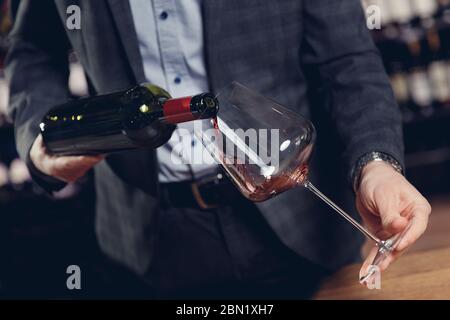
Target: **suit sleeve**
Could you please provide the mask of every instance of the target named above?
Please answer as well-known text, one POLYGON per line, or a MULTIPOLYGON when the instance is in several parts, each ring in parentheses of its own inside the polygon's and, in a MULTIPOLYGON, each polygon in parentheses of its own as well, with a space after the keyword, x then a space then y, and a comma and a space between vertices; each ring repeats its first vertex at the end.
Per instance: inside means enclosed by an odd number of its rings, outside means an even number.
POLYGON ((349 176, 358 159, 367 153, 375 151, 382 152, 391 156, 404 166, 404 153, 401 114, 395 99, 379 53, 373 42, 369 31, 366 26, 365 16, 359 0, 304 0, 304 35, 301 54, 302 64, 316 76, 316 84, 322 87, 324 93, 326 106, 344 149, 343 155, 349 176))
POLYGON ((19 5, 13 28, 10 34, 10 48, 6 61, 6 76, 10 86, 10 100, 8 111, 14 122, 17 149, 20 156, 28 165, 32 176, 39 185, 48 191, 56 190, 63 187, 65 183, 39 172, 33 165, 29 156, 31 146, 39 132, 39 124, 42 118, 51 107, 67 100, 68 96, 68 55, 69 45, 65 34, 64 25, 58 15, 53 1, 47 0, 22 0, 19 5))

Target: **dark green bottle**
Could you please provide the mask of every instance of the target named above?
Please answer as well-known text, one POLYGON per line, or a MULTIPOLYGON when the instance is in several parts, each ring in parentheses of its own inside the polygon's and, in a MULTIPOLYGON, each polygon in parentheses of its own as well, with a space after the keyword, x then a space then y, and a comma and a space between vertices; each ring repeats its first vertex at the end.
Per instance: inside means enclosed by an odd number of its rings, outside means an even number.
POLYGON ((218 111, 218 103, 215 97, 210 93, 202 93, 198 95, 176 99, 172 99, 166 91, 154 85, 145 83, 124 91, 75 100, 55 107, 46 114, 40 125, 40 129, 46 146, 50 153, 58 155, 86 155, 101 154, 140 148, 157 148, 168 141, 178 123, 201 119, 214 118, 218 111))

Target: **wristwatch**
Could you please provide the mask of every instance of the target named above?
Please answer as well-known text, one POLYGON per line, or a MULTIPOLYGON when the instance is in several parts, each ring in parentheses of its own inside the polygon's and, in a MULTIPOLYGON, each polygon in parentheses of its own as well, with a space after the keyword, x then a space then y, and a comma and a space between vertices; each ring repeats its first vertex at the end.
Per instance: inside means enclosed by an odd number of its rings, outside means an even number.
POLYGON ((395 170, 401 174, 405 174, 402 165, 393 157, 383 152, 379 152, 373 151, 375 152, 370 152, 362 156, 357 162, 352 171, 351 177, 353 184, 353 190, 356 192, 359 188, 361 172, 364 166, 373 161, 381 161, 386 163, 392 166, 395 170))

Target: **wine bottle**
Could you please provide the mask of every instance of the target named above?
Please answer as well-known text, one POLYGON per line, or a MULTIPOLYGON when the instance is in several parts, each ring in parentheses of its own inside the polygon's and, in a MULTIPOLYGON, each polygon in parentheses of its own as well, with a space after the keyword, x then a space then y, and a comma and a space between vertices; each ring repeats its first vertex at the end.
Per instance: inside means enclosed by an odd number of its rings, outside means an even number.
POLYGON ((411 100, 411 96, 408 85, 408 76, 406 64, 402 59, 391 59, 387 66, 387 70, 389 74, 391 86, 399 106, 402 112, 404 121, 408 122, 412 120, 414 116, 414 112, 410 109, 411 100))
POLYGON ((209 93, 202 93, 194 96, 172 99, 166 91, 154 85, 148 84, 143 84, 124 91, 75 100, 53 108, 45 115, 40 125, 43 140, 49 152, 58 155, 87 155, 102 154, 140 148, 157 148, 169 140, 178 123, 215 117, 218 110, 218 103, 215 97, 209 93))
POLYGON ((9 175, 10 183, 15 186, 19 188, 31 180, 28 169, 26 165, 23 161, 18 158, 16 158, 11 161, 9 168, 9 175))
POLYGON ((411 0, 411 7, 415 14, 414 19, 414 23, 426 28, 430 27, 434 22, 433 16, 438 10, 438 4, 436 0, 429 0, 425 1, 421 0, 411 0))
POLYGON ((0 188, 1 188, 5 186, 9 183, 9 178, 8 169, 4 163, 2 162, 0 162, 0 188))
POLYGON ((407 13, 412 11, 407 6, 409 3, 397 3, 398 5, 390 4, 390 0, 378 0, 377 4, 380 8, 382 16, 382 29, 374 34, 376 43, 382 54, 385 67, 390 79, 391 85, 397 101, 404 116, 404 120, 408 122, 412 112, 409 108, 410 104, 410 98, 407 81, 407 71, 409 64, 409 59, 405 58, 409 56, 408 48, 400 33, 410 26, 408 25, 411 15, 407 13))
POLYGON ((409 89, 412 99, 414 109, 426 116, 430 115, 433 111, 432 107, 433 105, 433 94, 430 81, 426 62, 424 58, 420 41, 416 40, 409 43, 410 51, 411 49, 412 61, 411 68, 408 79, 409 89))
POLYGON ((390 24, 386 25, 384 29, 385 38, 389 39, 389 50, 385 51, 386 48, 379 48, 383 51, 386 67, 391 79, 392 88, 402 110, 404 121, 408 122, 413 119, 415 113, 423 110, 428 110, 428 105, 431 104, 431 95, 426 70, 422 67, 423 57, 421 40, 423 36, 420 28, 415 25, 412 3, 408 0, 393 1, 387 0, 386 6, 389 10, 391 19, 390 24))
POLYGON ((448 54, 450 51, 450 41, 445 41, 450 38, 450 0, 438 0, 439 4, 439 8, 435 15, 435 20, 437 21, 440 37, 443 40, 441 44, 443 46, 443 50, 448 54))
POLYGON ((390 1, 388 0, 386 6, 390 12, 390 18, 393 23, 399 26, 410 25, 412 21, 413 13, 411 4, 409 0, 404 0, 390 1))
MULTIPOLYGON (((445 72, 447 75, 447 83, 450 88, 450 41, 447 40, 450 39, 450 0, 438 0, 439 7, 434 17, 438 27, 438 31, 440 42, 441 51, 445 66, 445 72)), ((450 103, 445 103, 442 107, 450 107, 450 103)))
POLYGON ((408 54, 404 55, 406 64, 408 67, 408 90, 411 96, 411 100, 410 107, 415 111, 425 115, 432 113, 433 97, 427 70, 427 60, 426 53, 424 49, 424 43, 425 33, 423 28, 420 24, 421 20, 418 16, 417 8, 422 9, 422 7, 417 6, 413 6, 413 3, 407 0, 390 1, 391 14, 398 23, 399 32, 400 36, 400 40, 407 49, 408 54))
POLYGON ((424 61, 427 64, 428 74, 433 101, 433 105, 436 107, 444 106, 449 102, 450 96, 450 88, 447 77, 446 63, 444 60, 444 56, 435 15, 438 10, 438 3, 435 1, 412 0, 412 3, 416 17, 415 19, 418 29, 419 27, 423 34, 421 41, 421 46, 423 51, 424 61))
POLYGON ((398 53, 397 46, 399 35, 399 29, 396 21, 394 21, 388 6, 388 0, 379 0, 376 5, 378 5, 380 9, 381 14, 381 18, 382 27, 380 31, 376 29, 372 30, 372 34, 375 42, 377 46, 383 54, 383 60, 386 67, 389 65, 389 61, 395 57, 398 53))
POLYGON ((437 108, 446 107, 450 106, 450 85, 448 71, 448 61, 445 56, 437 28, 434 27, 427 30, 427 39, 430 63, 428 69, 429 77, 433 94, 434 103, 437 108))

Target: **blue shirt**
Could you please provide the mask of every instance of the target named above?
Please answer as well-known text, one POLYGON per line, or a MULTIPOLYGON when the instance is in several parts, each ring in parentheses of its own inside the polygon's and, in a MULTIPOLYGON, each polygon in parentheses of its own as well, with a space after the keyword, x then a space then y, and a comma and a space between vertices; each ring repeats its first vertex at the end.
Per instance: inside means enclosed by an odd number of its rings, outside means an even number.
MULTIPOLYGON (((189 96, 203 92, 207 92, 209 88, 204 59, 203 30, 201 11, 201 0, 129 0, 141 53, 146 80, 151 83, 166 89, 174 97, 189 96)), ((197 139, 193 136, 193 122, 179 124, 168 143, 157 149, 157 154, 159 162, 159 182, 171 182, 189 180, 203 176, 215 171, 217 167, 197 139), (191 159, 192 155, 201 153, 207 157, 205 163, 192 163, 191 159)))

